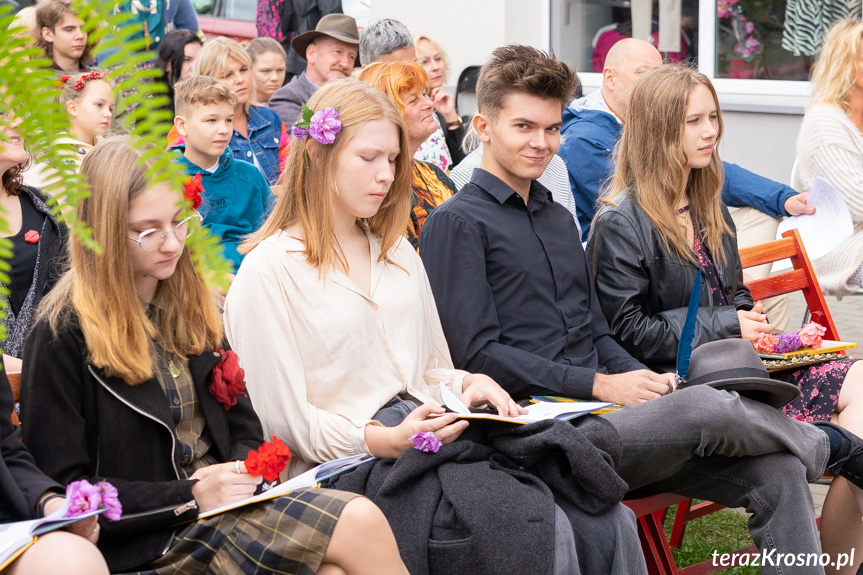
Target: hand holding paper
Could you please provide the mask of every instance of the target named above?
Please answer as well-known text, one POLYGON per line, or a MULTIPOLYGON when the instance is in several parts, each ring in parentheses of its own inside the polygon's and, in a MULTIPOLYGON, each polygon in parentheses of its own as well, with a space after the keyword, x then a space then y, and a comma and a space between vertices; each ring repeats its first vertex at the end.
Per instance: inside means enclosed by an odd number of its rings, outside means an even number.
MULTIPOLYGON (((829 253, 840 246, 842 242, 853 234, 853 224, 850 212, 843 197, 829 182, 820 177, 815 180, 806 202, 811 207, 815 207, 815 213, 810 215, 799 215, 787 218, 779 224, 776 236, 778 240, 786 230, 798 229, 809 259, 813 261, 829 253)), ((789 259, 774 262, 772 271, 776 272, 792 267, 789 259)))

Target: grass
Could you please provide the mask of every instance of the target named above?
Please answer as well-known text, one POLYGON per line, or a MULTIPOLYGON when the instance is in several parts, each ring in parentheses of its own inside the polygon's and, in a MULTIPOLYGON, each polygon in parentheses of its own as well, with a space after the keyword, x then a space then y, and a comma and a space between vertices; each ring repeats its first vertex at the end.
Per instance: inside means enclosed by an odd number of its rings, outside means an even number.
MULTIPOLYGON (((724 508, 720 511, 689 522, 687 526, 681 549, 672 551, 678 568, 682 568, 712 558, 713 552, 728 553, 753 544, 747 525, 747 516, 724 508)), ((738 566, 720 572, 727 575, 760 575, 760 567, 738 566)), ((666 534, 670 535, 674 514, 673 509, 668 512, 664 526, 666 534)))

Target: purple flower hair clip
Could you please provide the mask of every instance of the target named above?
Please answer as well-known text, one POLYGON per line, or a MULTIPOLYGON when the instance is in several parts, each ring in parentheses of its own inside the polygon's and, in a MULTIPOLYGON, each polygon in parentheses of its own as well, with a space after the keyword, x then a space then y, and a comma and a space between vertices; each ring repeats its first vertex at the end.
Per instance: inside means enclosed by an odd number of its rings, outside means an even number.
POLYGON ((329 106, 324 109, 314 112, 303 103, 301 120, 295 123, 292 128, 292 133, 298 140, 303 140, 310 136, 321 144, 333 144, 336 135, 340 132, 342 123, 339 119, 338 109, 329 106))
POLYGON ((419 432, 410 438, 413 443, 415 449, 425 452, 430 452, 437 453, 441 447, 442 443, 433 432, 419 432))

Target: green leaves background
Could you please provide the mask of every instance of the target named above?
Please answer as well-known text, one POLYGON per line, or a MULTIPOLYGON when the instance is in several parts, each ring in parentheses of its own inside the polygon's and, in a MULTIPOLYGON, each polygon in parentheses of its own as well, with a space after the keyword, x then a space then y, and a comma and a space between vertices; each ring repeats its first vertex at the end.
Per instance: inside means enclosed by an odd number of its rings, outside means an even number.
MULTIPOLYGON (((23 28, 10 28, 14 15, 8 6, 0 6, 0 113, 0 126, 8 126, 13 115, 23 121, 18 130, 31 154, 56 173, 43 190, 52 197, 50 203, 55 212, 69 227, 73 240, 82 242, 90 249, 101 251, 87 226, 77 219, 76 205, 89 193, 83 175, 77 174, 72 151, 56 144, 57 139, 68 132, 69 120, 64 108, 57 101, 56 75, 49 61, 23 28)), ((117 102, 113 132, 128 132, 135 147, 141 149, 143 158, 152 165, 150 176, 153 184, 168 183, 180 192, 185 177, 175 154, 165 151, 166 136, 174 120, 164 106, 168 103, 167 88, 159 81, 160 71, 154 65, 156 52, 144 50, 145 40, 140 38, 141 26, 130 13, 119 11, 117 2, 75 0, 72 5, 72 11, 84 21, 89 43, 94 44, 99 70, 107 71, 117 102)), ((207 232, 194 232, 187 241, 197 266, 214 287, 226 292, 231 265, 222 255, 218 239, 207 232)), ((0 280, 7 285, 12 243, 6 238, 0 238, 0 280)), ((2 217, 0 231, 8 233, 8 226, 2 217)))

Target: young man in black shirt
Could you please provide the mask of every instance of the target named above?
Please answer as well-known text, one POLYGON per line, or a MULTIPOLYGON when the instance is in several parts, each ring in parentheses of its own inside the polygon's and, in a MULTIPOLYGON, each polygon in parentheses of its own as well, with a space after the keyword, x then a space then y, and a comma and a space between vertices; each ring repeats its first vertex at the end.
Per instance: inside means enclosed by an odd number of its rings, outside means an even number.
MULTIPOLYGON (((616 470, 632 489, 676 493, 749 509, 751 535, 761 551, 787 553, 821 553, 807 481, 815 480, 842 453, 854 450, 859 441, 832 427, 827 430, 793 420, 769 405, 704 385, 673 392, 675 375, 654 373, 635 360, 614 341, 596 299, 577 228, 567 210, 552 201, 550 192, 536 181, 560 145, 561 115, 575 88, 574 73, 565 64, 530 47, 512 45, 497 49, 481 72, 477 87, 478 114, 473 124, 485 148, 481 168, 474 171, 471 182, 429 216, 420 238, 420 253, 426 267, 455 366, 491 376, 517 400, 540 394, 610 401, 630 406, 601 416, 612 422, 621 437, 624 457, 616 470)), ((821 574, 820 567, 782 567, 782 573, 821 574)), ((763 566, 763 573, 779 573, 774 566, 763 566)))

